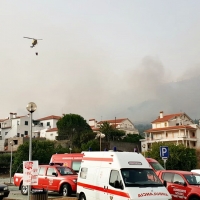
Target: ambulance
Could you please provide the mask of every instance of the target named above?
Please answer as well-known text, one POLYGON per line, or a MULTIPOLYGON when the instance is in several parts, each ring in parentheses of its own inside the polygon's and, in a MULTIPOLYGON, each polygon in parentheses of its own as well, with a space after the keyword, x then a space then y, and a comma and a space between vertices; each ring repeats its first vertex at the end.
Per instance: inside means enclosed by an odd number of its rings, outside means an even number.
POLYGON ((135 152, 127 152, 104 151, 100 152, 82 152, 83 156, 80 168, 78 175, 77 184, 77 198, 80 200, 171 200, 171 196, 156 174, 142 154, 135 152), (147 177, 151 177, 150 179, 147 177))
MULTIPOLYGON (((54 154, 51 156, 50 163, 57 164, 62 164, 64 166, 72 168, 74 171, 78 172, 80 168, 81 163, 83 156, 83 154, 81 153, 65 153, 63 154, 54 154)), ((154 170, 156 172, 160 170, 164 170, 164 169, 158 161, 152 158, 146 158, 146 159, 151 166, 154 170)))

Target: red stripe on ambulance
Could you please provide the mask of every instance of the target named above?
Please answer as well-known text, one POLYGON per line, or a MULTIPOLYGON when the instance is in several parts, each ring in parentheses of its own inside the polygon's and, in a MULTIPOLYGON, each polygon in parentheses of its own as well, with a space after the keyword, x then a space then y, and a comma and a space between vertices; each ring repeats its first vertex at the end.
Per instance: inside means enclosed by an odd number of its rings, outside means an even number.
POLYGON ((96 190, 102 192, 115 195, 119 196, 124 197, 130 198, 129 194, 124 192, 114 190, 110 189, 106 189, 102 187, 97 186, 83 183, 79 182, 76 184, 79 186, 85 187, 84 188, 92 190, 96 190))
POLYGON ((83 160, 92 161, 98 161, 109 162, 113 162, 113 158, 96 158, 92 157, 94 158, 90 157, 83 157, 83 160))

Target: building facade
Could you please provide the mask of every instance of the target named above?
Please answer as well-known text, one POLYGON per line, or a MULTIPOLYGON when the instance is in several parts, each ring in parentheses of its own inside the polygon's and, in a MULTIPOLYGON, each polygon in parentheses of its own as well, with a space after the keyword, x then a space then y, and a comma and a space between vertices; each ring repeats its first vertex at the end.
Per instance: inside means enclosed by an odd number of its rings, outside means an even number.
POLYGON ((93 131, 95 132, 99 132, 100 128, 100 127, 104 122, 108 122, 110 125, 119 130, 121 130, 125 131, 126 134, 139 134, 138 130, 135 128, 133 123, 127 118, 124 118, 120 119, 106 120, 97 122, 95 119, 91 119, 89 120, 89 124, 93 131))
POLYGON ((200 147, 200 127, 198 124, 194 124, 192 120, 187 114, 183 113, 178 113, 174 114, 164 115, 163 111, 161 111, 157 119, 154 120, 151 124, 152 124, 152 128, 145 131, 145 139, 141 139, 141 148, 143 152, 146 151, 151 150, 151 147, 154 142, 171 142, 177 145, 182 144, 186 146, 186 147, 195 148, 200 147))

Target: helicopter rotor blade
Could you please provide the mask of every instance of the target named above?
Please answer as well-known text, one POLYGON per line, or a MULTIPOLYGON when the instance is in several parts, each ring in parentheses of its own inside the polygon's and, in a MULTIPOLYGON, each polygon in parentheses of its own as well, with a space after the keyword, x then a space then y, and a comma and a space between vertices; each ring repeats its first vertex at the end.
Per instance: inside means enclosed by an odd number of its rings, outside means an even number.
POLYGON ((25 38, 29 39, 33 39, 35 38, 26 37, 22 37, 25 38))

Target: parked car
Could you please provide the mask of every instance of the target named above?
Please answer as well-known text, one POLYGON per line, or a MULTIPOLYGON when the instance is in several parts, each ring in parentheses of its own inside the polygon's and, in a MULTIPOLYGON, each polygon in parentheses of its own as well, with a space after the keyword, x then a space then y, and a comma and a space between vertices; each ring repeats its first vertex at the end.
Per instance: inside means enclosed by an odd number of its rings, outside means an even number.
POLYGON ((3 200, 4 197, 8 197, 8 196, 10 192, 7 185, 3 184, 0 184, 0 200, 3 200))
MULTIPOLYGON (((31 187, 32 189, 41 190, 41 189, 56 192, 63 195, 64 196, 71 196, 71 194, 75 194, 76 193, 77 183, 77 173, 72 169, 71 168, 58 165, 39 165, 38 174, 38 185, 32 185, 31 187)), ((23 185, 23 174, 21 173, 15 173, 14 176, 14 185, 19 187, 19 189, 23 195, 29 194, 28 193, 28 187, 25 185, 23 185)))
POLYGON ((187 171, 169 170, 162 170, 157 173, 157 174, 161 180, 167 188, 169 192, 172 196, 172 200, 178 200, 182 199, 187 200, 199 200, 200 198, 200 174, 199 174, 192 172, 187 171))

